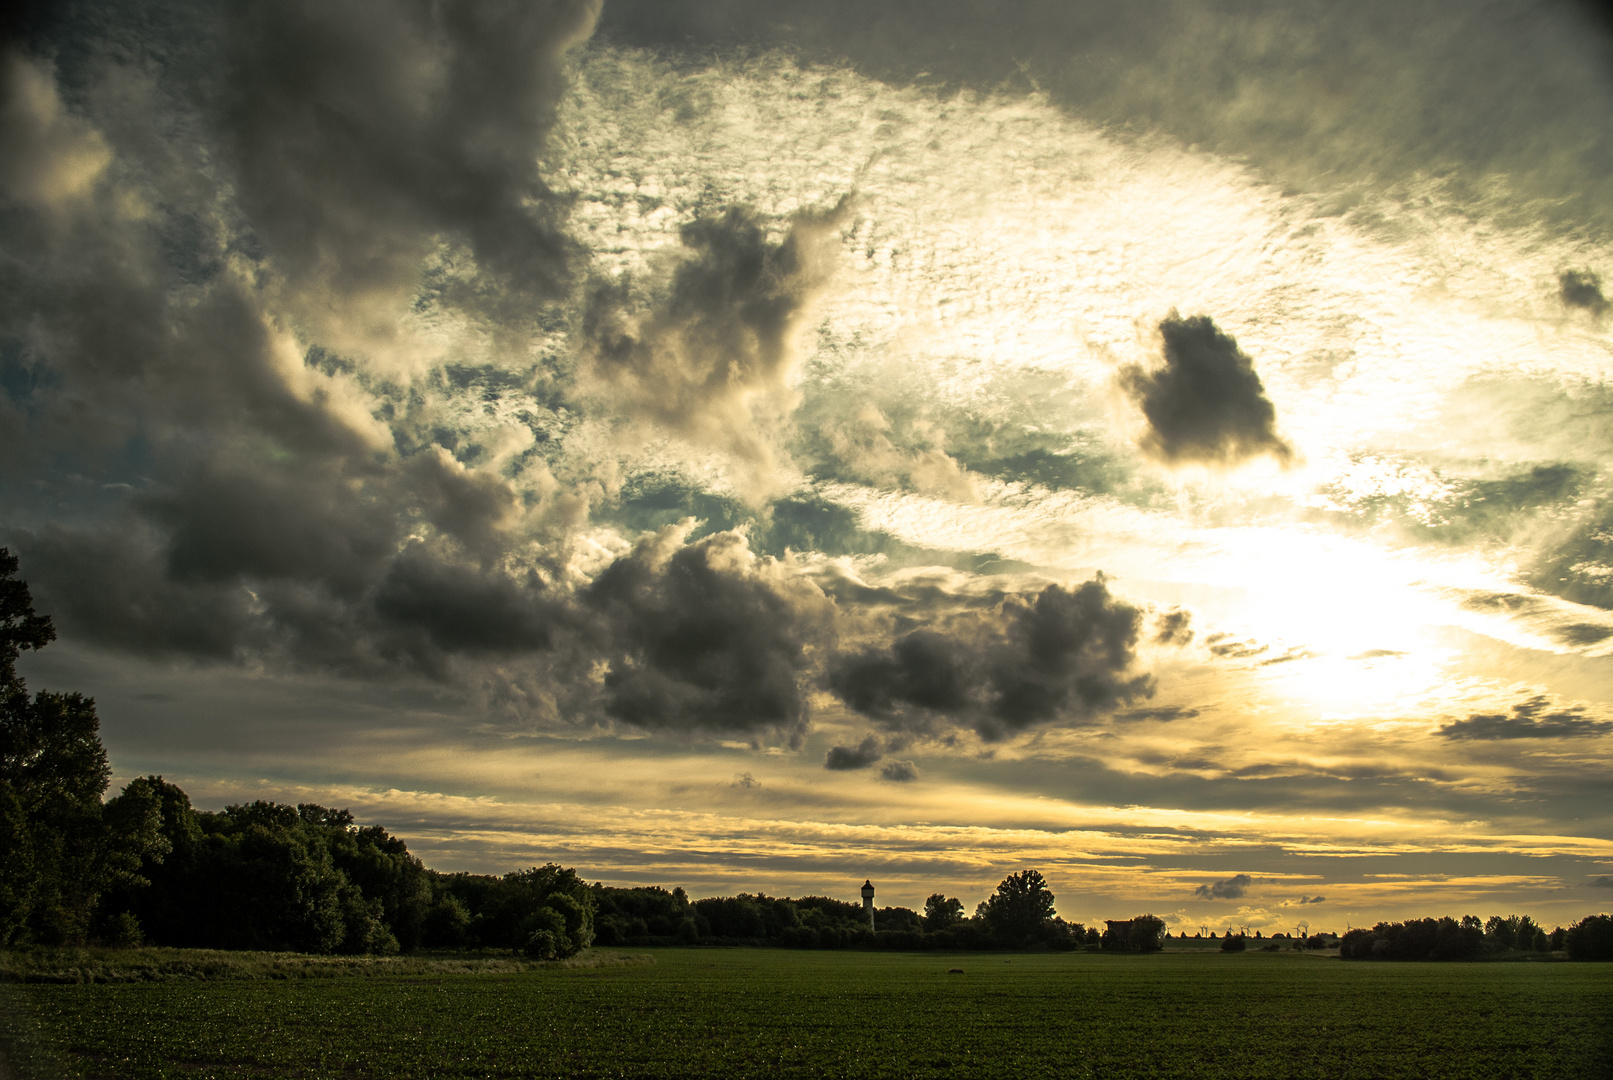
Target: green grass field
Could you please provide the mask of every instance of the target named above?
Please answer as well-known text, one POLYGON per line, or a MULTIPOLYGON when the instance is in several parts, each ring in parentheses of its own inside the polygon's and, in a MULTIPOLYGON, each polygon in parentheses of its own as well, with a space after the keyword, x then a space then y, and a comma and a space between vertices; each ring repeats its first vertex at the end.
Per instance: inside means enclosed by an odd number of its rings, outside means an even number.
POLYGON ((0 985, 7 1037, 19 1077, 307 1077, 311 1078, 656 1077, 1165 1077, 1490 1078, 1613 1077, 1613 965, 1560 963, 1366 964, 1291 954, 934 954, 692 949, 655 951, 650 962, 489 972, 433 971, 429 965, 357 976, 190 979, 114 984, 0 985))

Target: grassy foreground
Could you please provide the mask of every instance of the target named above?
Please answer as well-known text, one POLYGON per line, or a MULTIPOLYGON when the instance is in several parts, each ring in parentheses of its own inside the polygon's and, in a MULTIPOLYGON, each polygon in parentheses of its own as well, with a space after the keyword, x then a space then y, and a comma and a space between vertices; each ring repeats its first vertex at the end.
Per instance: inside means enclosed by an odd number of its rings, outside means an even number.
POLYGON ((621 1077, 947 1077, 1502 1078, 1613 1077, 1613 966, 1564 963, 1366 964, 1287 954, 1113 956, 1088 954, 937 954, 733 950, 656 950, 650 962, 597 949, 595 966, 470 970, 419 962, 358 977, 289 977, 242 969, 234 975, 73 984, 37 982, 0 984, 0 1031, 20 1080, 49 1077, 360 1077, 364 1078, 621 1077))

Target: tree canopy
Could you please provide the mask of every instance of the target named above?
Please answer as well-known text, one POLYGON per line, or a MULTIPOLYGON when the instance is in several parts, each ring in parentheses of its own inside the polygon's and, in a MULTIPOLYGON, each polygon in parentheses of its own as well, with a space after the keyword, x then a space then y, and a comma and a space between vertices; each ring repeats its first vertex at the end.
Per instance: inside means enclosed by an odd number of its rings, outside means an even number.
POLYGON ((1054 896, 1041 873, 1035 870, 1025 870, 1010 875, 1001 882, 996 891, 984 904, 984 918, 997 937, 1006 942, 1021 944, 1034 939, 1055 916, 1054 896))

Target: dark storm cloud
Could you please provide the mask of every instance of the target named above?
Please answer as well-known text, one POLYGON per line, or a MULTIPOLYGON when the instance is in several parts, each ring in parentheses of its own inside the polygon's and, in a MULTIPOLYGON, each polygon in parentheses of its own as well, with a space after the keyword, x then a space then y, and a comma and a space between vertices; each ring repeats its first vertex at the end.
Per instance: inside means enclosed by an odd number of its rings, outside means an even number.
POLYGON ((1253 878, 1247 874, 1241 873, 1227 879, 1196 887, 1193 894, 1196 898, 1222 900, 1243 898, 1246 894, 1249 886, 1253 883, 1253 878))
POLYGON ((1613 101, 1606 70, 1607 31, 1585 5, 1506 0, 1480 6, 1457 0, 1413 4, 1376 0, 1342 6, 1311 0, 1143 0, 1122 4, 1030 0, 1008 6, 949 0, 916 5, 896 0, 612 0, 603 13, 600 33, 609 40, 705 55, 722 43, 784 47, 826 63, 849 62, 872 77, 948 90, 1038 90, 1075 115, 1118 128, 1164 130, 1182 142, 1246 161, 1282 186, 1336 193, 1335 212, 1354 210, 1362 187, 1418 183, 1443 175, 1449 188, 1482 202, 1495 196, 1486 186, 1499 174, 1540 213, 1568 222, 1613 223, 1613 144, 1601 136, 1613 101))
POLYGON ((1070 590, 1051 584, 1033 598, 1010 596, 993 610, 964 612, 939 629, 917 629, 897 637, 888 647, 868 648, 836 657, 829 666, 829 685, 849 706, 897 733, 932 734, 942 726, 962 725, 993 741, 1047 722, 1081 723, 1153 691, 1151 677, 1132 672, 1143 613, 1111 595, 1101 576, 1070 590))
POLYGON ((1559 296, 1565 305, 1583 309, 1599 316, 1607 310, 1609 303, 1602 290, 1602 282, 1600 276, 1590 271, 1569 269, 1559 274, 1559 296))
POLYGON ((230 468, 213 466, 197 473, 169 490, 138 498, 135 505, 168 534, 167 569, 175 581, 210 581, 293 579, 324 582, 340 596, 360 592, 395 548, 398 527, 393 508, 356 497, 339 476, 317 476, 317 467, 230 468))
POLYGON ((680 231, 686 254, 673 273, 667 294, 648 314, 633 315, 631 283, 624 281, 595 289, 585 314, 583 354, 592 373, 608 390, 620 409, 697 442, 730 450, 766 470, 774 457, 767 430, 795 404, 791 382, 800 358, 795 341, 806 313, 829 279, 832 268, 830 239, 846 203, 829 211, 798 213, 781 241, 770 241, 765 223, 753 210, 737 206, 690 222, 680 231))
POLYGON ((536 165, 563 86, 559 67, 564 50, 590 34, 601 0, 553 0, 523 4, 484 2, 440 4, 422 0, 260 0, 229 6, 226 26, 225 127, 237 170, 241 202, 271 253, 296 280, 350 294, 412 286, 433 237, 446 236, 469 245, 478 263, 528 295, 555 295, 566 287, 570 249, 536 165))
POLYGON ((880 771, 881 778, 889 782, 902 783, 912 782, 918 779, 919 771, 914 762, 902 760, 894 760, 885 764, 880 771))
POLYGON ((394 326, 430 255, 452 247, 462 280, 476 279, 472 309, 503 289, 527 301, 565 290, 568 266, 557 230, 561 206, 545 192, 536 165, 561 90, 561 53, 589 32, 597 2, 435 4, 413 0, 340 0, 335 5, 247 3, 219 12, 175 2, 142 8, 67 6, 39 48, 58 62, 13 53, 3 57, 0 247, 0 371, 7 425, 0 468, 48 494, 30 504, 16 485, 7 492, 8 527, 35 583, 76 637, 139 652, 320 667, 373 676, 407 669, 451 679, 457 658, 530 655, 553 647, 555 628, 578 620, 539 576, 567 558, 563 538, 584 500, 539 480, 517 492, 521 464, 476 469, 477 446, 455 459, 419 387, 402 388, 307 338, 323 329, 369 342, 371 314, 394 326), (38 519, 75 523, 19 528, 38 519))
POLYGON ((883 749, 877 736, 870 735, 855 747, 836 745, 831 747, 826 755, 825 768, 836 771, 854 770, 868 767, 878 762, 883 755, 883 749))
POLYGON ((1208 316, 1179 317, 1174 311, 1159 324, 1163 347, 1163 366, 1151 370, 1130 364, 1119 371, 1120 384, 1149 422, 1141 441, 1142 450, 1168 464, 1197 464, 1232 466, 1266 454, 1285 464, 1293 459, 1293 448, 1275 432, 1276 412, 1250 359, 1231 336, 1220 331, 1208 316))
POLYGON ((1440 726, 1438 735, 1455 740, 1499 740, 1549 738, 1554 739, 1592 737, 1613 732, 1613 722, 1585 718, 1583 707, 1575 706, 1553 709, 1550 699, 1538 696, 1514 705, 1509 714, 1473 714, 1469 718, 1440 726))
POLYGON ((159 536, 147 523, 136 520, 105 527, 70 530, 53 524, 37 532, 12 533, 41 611, 48 611, 63 631, 75 637, 142 654, 182 654, 204 659, 231 660, 251 645, 263 645, 264 627, 254 615, 251 595, 243 586, 219 587, 216 583, 173 581, 167 574, 159 536))
POLYGON ((1592 887, 1609 888, 1613 888, 1613 876, 1601 875, 1591 879, 1589 883, 1592 887))
POLYGON ((609 669, 604 678, 607 714, 618 720, 651 730, 725 732, 756 736, 776 732, 796 744, 805 732, 807 717, 797 675, 808 665, 809 649, 831 634, 832 607, 822 593, 772 560, 754 558, 741 534, 721 533, 677 549, 675 529, 643 540, 631 554, 615 561, 587 589, 582 602, 599 617, 609 669))
POLYGON ((485 573, 476 568, 431 558, 419 543, 410 545, 393 563, 374 595, 375 612, 396 626, 415 628, 424 633, 434 647, 446 653, 516 654, 547 649, 552 643, 556 627, 569 621, 567 614, 533 573, 521 580, 503 572, 485 573))

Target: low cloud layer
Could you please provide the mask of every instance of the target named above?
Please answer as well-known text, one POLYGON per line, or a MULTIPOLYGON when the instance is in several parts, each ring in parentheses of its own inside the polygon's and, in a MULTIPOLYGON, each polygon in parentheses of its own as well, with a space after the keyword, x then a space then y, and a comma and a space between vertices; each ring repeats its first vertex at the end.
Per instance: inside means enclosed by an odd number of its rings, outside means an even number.
POLYGON ((1246 895, 1249 887, 1253 882, 1253 878, 1247 874, 1240 873, 1229 878, 1196 887, 1193 894, 1196 898, 1219 900, 1241 899, 1246 895))
POLYGON ((877 736, 868 736, 855 746, 834 745, 827 752, 825 763, 827 769, 835 771, 846 771, 866 768, 878 762, 884 754, 881 743, 877 736))
POLYGON ((966 612, 939 628, 912 630, 885 646, 844 654, 829 665, 829 685, 846 704, 893 732, 930 736, 955 725, 971 729, 984 740, 998 740, 1045 723, 1079 724, 1153 692, 1152 678, 1134 670, 1143 612, 1111 595, 1101 576, 1070 590, 1051 584, 1034 597, 1010 597, 990 612, 966 612))
POLYGON ((1195 464, 1228 467, 1268 454, 1284 465, 1294 459, 1293 447, 1276 432, 1276 412, 1249 356, 1242 352, 1232 337, 1218 329, 1208 316, 1182 317, 1173 312, 1158 325, 1162 343, 1161 365, 1151 369, 1129 364, 1119 372, 1120 386, 1144 415, 1148 425, 1139 443, 1145 452, 1168 465, 1195 464))
POLYGON ((731 732, 741 734, 776 733, 795 746, 803 739, 808 719, 797 677, 808 663, 809 649, 832 632, 832 605, 812 584, 771 559, 756 559, 741 535, 723 532, 686 546, 677 546, 692 521, 640 541, 633 552, 605 569, 583 594, 586 606, 598 613, 610 635, 603 681, 608 715, 647 730, 731 732))
POLYGON ((1598 720, 1586 717, 1582 706, 1555 707, 1550 699, 1538 696, 1516 704, 1507 714, 1474 714, 1466 719, 1442 725, 1437 734, 1449 739, 1468 741, 1587 738, 1613 733, 1613 721, 1598 720))
POLYGON ((887 781, 897 783, 909 783, 918 779, 920 771, 912 761, 902 760, 893 760, 883 765, 880 771, 881 778, 887 781))

